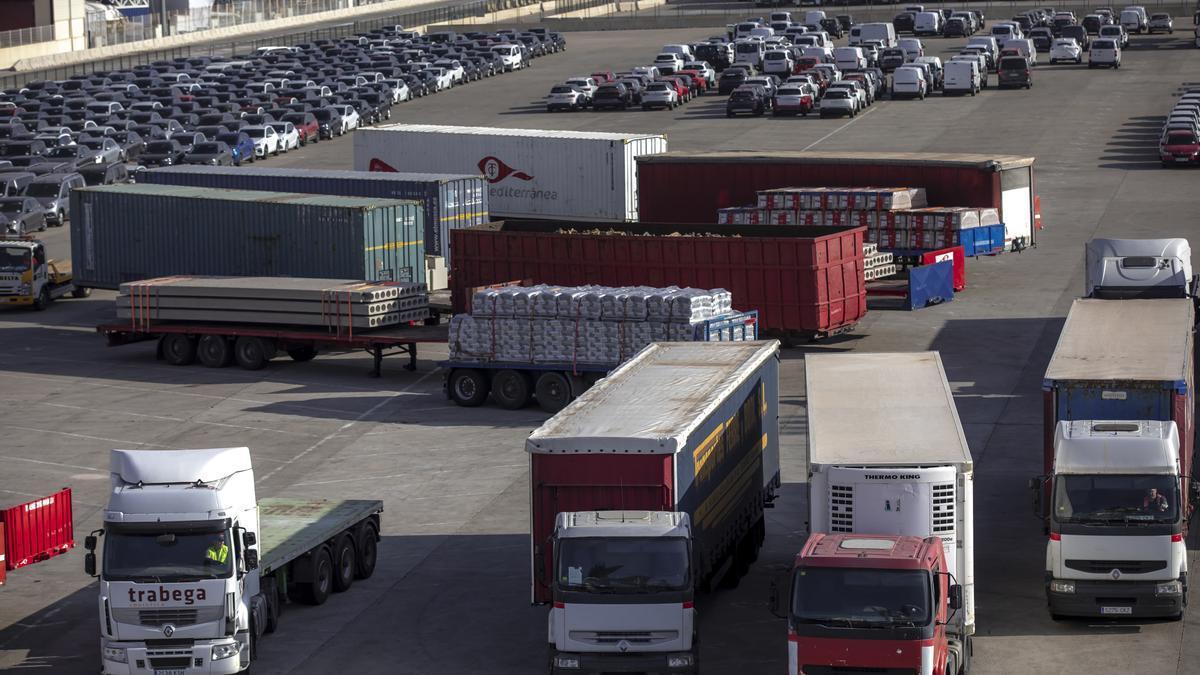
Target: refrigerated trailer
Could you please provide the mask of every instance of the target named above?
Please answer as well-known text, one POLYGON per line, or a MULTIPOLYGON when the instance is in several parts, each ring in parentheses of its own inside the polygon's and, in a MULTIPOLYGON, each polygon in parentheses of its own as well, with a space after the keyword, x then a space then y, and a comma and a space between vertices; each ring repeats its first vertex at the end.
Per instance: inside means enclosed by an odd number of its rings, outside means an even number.
POLYGON ((654 343, 598 383, 531 434, 526 443, 531 469, 531 582, 533 603, 551 603, 549 633, 552 667, 598 671, 639 669, 657 673, 694 669, 694 593, 724 579, 735 580, 747 571, 765 537, 764 508, 771 503, 780 484, 778 413, 778 345, 777 341, 728 343, 654 343))
POLYGON ((797 649, 810 665, 873 668, 915 668, 922 672, 940 671, 952 650, 955 663, 963 667, 970 657, 970 637, 975 631, 973 525, 973 462, 938 352, 890 353, 808 354, 805 365, 808 426, 808 466, 810 525, 813 533, 899 536, 941 539, 949 582, 962 587, 961 607, 948 622, 944 638, 911 629, 910 623, 932 628, 929 614, 921 621, 896 619, 865 634, 854 634, 850 645, 844 642, 849 635, 842 624, 807 631, 797 649), (878 640, 895 641, 896 649, 880 653, 878 640))
POLYGON ((150 451, 113 450, 110 459, 110 497, 104 512, 103 528, 86 537, 85 572, 99 578, 99 620, 102 674, 109 675, 183 673, 224 674, 244 672, 257 657, 257 640, 276 629, 282 605, 291 598, 315 605, 325 603, 331 592, 348 590, 355 580, 371 577, 376 565, 382 502, 375 500, 257 499, 249 450, 245 447, 192 450, 150 451), (102 558, 95 553, 100 536, 104 542, 102 558))

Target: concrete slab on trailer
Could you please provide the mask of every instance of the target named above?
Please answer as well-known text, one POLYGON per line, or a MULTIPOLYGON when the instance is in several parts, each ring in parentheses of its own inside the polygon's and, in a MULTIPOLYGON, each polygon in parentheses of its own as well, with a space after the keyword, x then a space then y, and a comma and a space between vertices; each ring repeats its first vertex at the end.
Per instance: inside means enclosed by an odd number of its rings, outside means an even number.
POLYGON ((383 503, 378 500, 336 500, 285 498, 266 498, 259 501, 260 532, 258 536, 260 556, 260 567, 264 574, 278 568, 373 514, 383 512, 383 503))
POLYGON ((369 316, 421 309, 428 306, 428 302, 424 296, 414 296, 367 303, 336 301, 331 299, 321 300, 283 300, 256 298, 230 298, 190 296, 167 296, 144 298, 117 296, 116 305, 127 308, 136 305, 153 309, 262 311, 260 312, 283 312, 320 315, 336 315, 369 316))
POLYGON ((320 298, 324 295, 331 294, 361 302, 374 302, 424 293, 424 284, 400 282, 381 282, 354 280, 287 277, 231 277, 209 276, 177 276, 120 284, 120 294, 125 295, 136 294, 244 298, 299 299, 320 298))
POLYGON ((966 464, 969 471, 973 461, 939 354, 935 352, 808 354, 805 365, 807 401, 809 463, 824 465, 887 466, 913 464, 966 464))
MULTIPOLYGON (((147 309, 139 309, 136 313, 138 323, 144 320, 156 321, 163 320, 215 323, 232 323, 301 326, 326 326, 335 328, 339 325, 366 329, 400 324, 405 322, 424 320, 428 315, 428 310, 410 310, 370 316, 356 316, 349 319, 344 315, 311 313, 268 312, 253 310, 214 310, 158 309, 152 307, 147 309)), ((117 305, 117 319, 132 319, 134 314, 129 307, 117 305)))
POLYGON ((1189 349, 1195 319, 1192 299, 1122 300, 1078 299, 1072 305, 1045 374, 1045 380, 1186 382, 1190 375, 1192 356, 1189 349))

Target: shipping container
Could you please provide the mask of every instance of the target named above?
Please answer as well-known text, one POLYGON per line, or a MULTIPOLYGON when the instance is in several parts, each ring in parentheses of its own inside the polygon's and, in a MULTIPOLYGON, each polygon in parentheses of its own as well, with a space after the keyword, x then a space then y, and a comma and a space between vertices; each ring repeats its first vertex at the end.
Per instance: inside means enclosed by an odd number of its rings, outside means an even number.
POLYGON ((550 539, 558 512, 599 510, 684 511, 691 516, 697 588, 719 569, 734 547, 747 534, 764 535, 762 512, 780 486, 778 411, 778 345, 777 341, 729 343, 654 343, 607 376, 531 434, 525 445, 530 457, 533 602, 549 602, 553 553, 544 543, 550 539))
POLYGON ((998 209, 1006 230, 1005 238, 1008 248, 1029 246, 1036 242, 1035 182, 1033 172, 1033 158, 971 154, 782 151, 769 153, 745 152, 696 153, 672 152, 638 159, 640 218, 643 222, 716 222, 718 209, 754 204, 760 190, 801 186, 854 187, 897 186, 925 189, 929 206, 989 207, 998 209))
POLYGON ((488 202, 491 212, 498 217, 535 218, 566 218, 594 221, 637 221, 638 203, 637 157, 667 152, 667 138, 660 134, 636 134, 399 124, 356 131, 354 135, 354 168, 361 171, 396 171, 482 173, 488 184, 488 202))
POLYGON ((451 272, 452 301, 456 313, 469 310, 471 289, 516 280, 572 286, 586 285, 721 288, 731 291, 735 310, 759 312, 760 334, 802 339, 831 335, 852 328, 866 313, 863 247, 865 227, 694 225, 602 223, 580 228, 579 223, 547 221, 500 221, 451 232, 452 247, 456 252, 451 272))
POLYGON ((410 200, 422 202, 424 218, 424 245, 426 254, 450 258, 447 243, 450 229, 466 227, 488 221, 488 206, 484 178, 479 175, 406 173, 243 167, 191 166, 186 165, 159 168, 139 173, 138 183, 230 189, 410 200))
POLYGON ((76 285, 115 290, 123 282, 176 275, 280 276, 398 281, 424 281, 423 212, 418 201, 230 190, 216 191, 208 188, 138 184, 72 190, 71 243, 76 285))
POLYGON ((4 569, 11 571, 63 553, 74 547, 72 493, 70 488, 64 488, 59 491, 45 497, 0 510, 0 521, 3 525, 3 546, 0 551, 4 569))
POLYGON ((1191 298, 1134 300, 1079 299, 1073 303, 1043 379, 1044 447, 1044 471, 1049 476, 1053 468, 1055 430, 1059 421, 1094 420, 1155 420, 1176 422, 1180 443, 1180 475, 1191 476, 1195 437, 1194 348, 1194 306, 1191 298))

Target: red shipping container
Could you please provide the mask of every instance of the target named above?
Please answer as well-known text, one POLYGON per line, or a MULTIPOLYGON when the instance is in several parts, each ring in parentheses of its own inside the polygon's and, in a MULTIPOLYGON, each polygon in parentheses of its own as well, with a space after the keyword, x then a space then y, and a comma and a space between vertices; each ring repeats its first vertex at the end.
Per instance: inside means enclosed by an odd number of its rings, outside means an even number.
POLYGON ((4 586, 6 575, 6 551, 4 535, 4 527, 3 522, 0 522, 0 586, 4 586))
POLYGON ((500 221, 451 231, 453 256, 449 275, 454 311, 470 311, 470 289, 514 279, 568 286, 585 285, 722 288, 731 291, 735 310, 758 310, 761 333, 799 339, 825 336, 849 329, 866 314, 863 248, 865 227, 626 224, 622 223, 576 223, 537 221, 500 221))
POLYGON ((990 207, 999 209, 1001 220, 1006 226, 1006 241, 1021 239, 1024 247, 1035 243, 1033 158, 972 154, 889 153, 792 151, 767 153, 741 152, 695 153, 673 152, 638 158, 639 217, 642 222, 716 222, 717 209, 756 203, 758 191, 792 187, 853 187, 896 186, 925 188, 930 206, 990 207))
POLYGON ((4 565, 7 570, 13 570, 64 553, 75 545, 73 528, 72 495, 70 488, 64 488, 58 492, 43 498, 14 506, 0 511, 0 521, 4 526, 4 546, 5 556, 4 565))

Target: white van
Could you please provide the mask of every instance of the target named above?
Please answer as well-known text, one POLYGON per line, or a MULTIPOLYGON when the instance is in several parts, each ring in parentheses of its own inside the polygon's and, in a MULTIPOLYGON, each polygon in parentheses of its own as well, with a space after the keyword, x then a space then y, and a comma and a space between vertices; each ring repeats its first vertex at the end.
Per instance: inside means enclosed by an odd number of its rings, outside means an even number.
POLYGON ((499 55, 505 71, 512 71, 521 69, 526 65, 523 60, 522 52, 520 48, 511 44, 494 45, 491 48, 492 53, 499 55))
POLYGON ((848 41, 849 46, 858 46, 872 40, 881 42, 884 48, 896 47, 896 35, 894 25, 890 23, 864 23, 851 28, 848 41))
POLYGON ((803 48, 801 55, 804 57, 811 57, 820 59, 822 63, 835 64, 835 58, 832 50, 827 47, 822 47, 810 46, 803 48))
POLYGON ((865 69, 867 66, 867 61, 862 49, 855 46, 850 46, 846 47, 838 47, 833 50, 834 62, 837 67, 843 71, 856 71, 865 69))
POLYGON ((999 58, 999 43, 996 37, 990 35, 988 36, 979 36, 973 37, 968 40, 967 46, 979 46, 983 47, 988 51, 990 66, 993 71, 996 70, 999 58))
POLYGON ((821 10, 811 10, 805 12, 802 23, 805 25, 811 25, 819 27, 821 26, 821 22, 825 20, 827 16, 825 12, 821 10))
POLYGON ((924 100, 929 90, 929 86, 925 76, 925 70, 921 67, 905 65, 898 68, 893 72, 892 91, 892 98, 907 97, 912 97, 924 100))
POLYGON ((1131 8, 1127 8, 1120 13, 1120 26, 1130 33, 1142 33, 1146 25, 1145 15, 1131 8))
POLYGON ((753 30, 759 27, 758 22, 743 22, 735 25, 732 33, 734 41, 750 37, 753 30))
POLYGON ((938 12, 921 12, 915 16, 913 29, 914 35, 940 35, 942 31, 942 15, 938 12))
POLYGON ((768 26, 760 26, 750 31, 750 37, 755 38, 764 39, 775 35, 775 30, 768 26))
POLYGON ((765 45, 761 40, 749 39, 735 41, 734 46, 735 55, 734 60, 734 64, 745 64, 757 69, 760 65, 765 51, 765 45))
POLYGON ((1017 49, 1026 59, 1027 63, 1031 66, 1037 65, 1037 51, 1031 39, 1025 38, 1021 39, 1013 39, 1007 40, 1002 44, 1002 49, 1017 49))
POLYGON ((684 44, 667 44, 669 45, 664 45, 661 51, 663 53, 676 53, 685 56, 684 61, 693 60, 695 57, 691 46, 684 44))
POLYGON ((988 87, 988 74, 987 59, 985 54, 977 51, 972 52, 959 54, 951 58, 950 62, 961 61, 967 61, 975 64, 980 75, 982 89, 988 87))
POLYGON ((832 49, 834 45, 832 39, 826 31, 822 30, 816 30, 814 31, 810 31, 805 34, 808 36, 814 36, 818 41, 817 46, 825 47, 832 49))
POLYGON ((954 58, 944 64, 944 72, 943 93, 968 93, 973 96, 981 90, 982 81, 978 62, 973 60, 958 60, 954 58))

